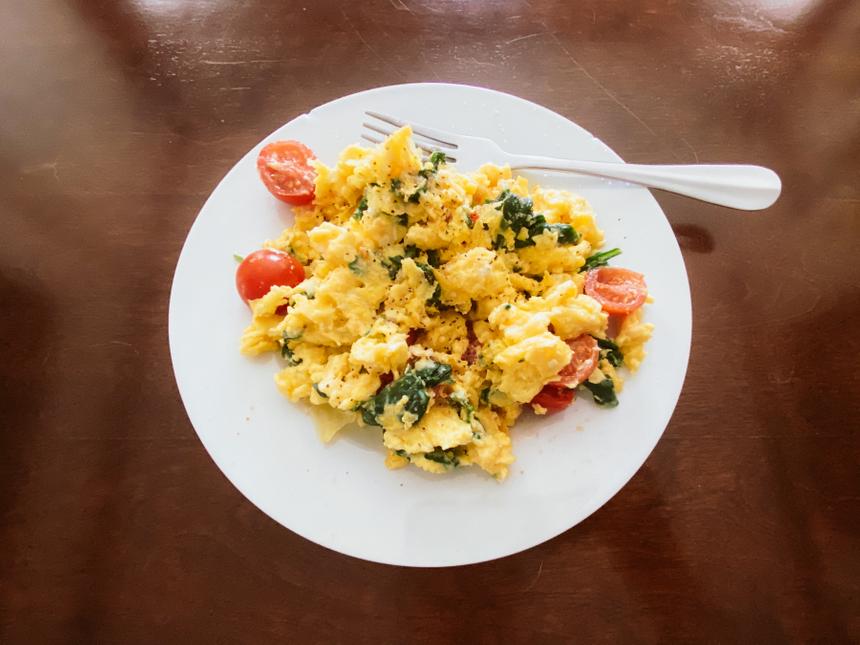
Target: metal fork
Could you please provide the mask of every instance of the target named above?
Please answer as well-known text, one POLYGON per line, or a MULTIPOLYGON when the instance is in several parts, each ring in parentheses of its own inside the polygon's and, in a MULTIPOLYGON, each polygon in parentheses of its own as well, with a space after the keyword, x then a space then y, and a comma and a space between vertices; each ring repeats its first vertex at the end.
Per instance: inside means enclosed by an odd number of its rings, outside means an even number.
POLYGON ((361 137, 373 143, 379 143, 396 130, 406 125, 412 126, 414 144, 426 153, 443 152, 450 161, 472 169, 485 162, 506 163, 512 168, 574 173, 624 181, 642 186, 661 189, 723 206, 745 210, 757 210, 767 208, 775 202, 781 191, 781 180, 775 172, 762 166, 733 164, 657 165, 586 161, 508 153, 490 139, 453 133, 371 111, 365 111, 366 119, 361 137))

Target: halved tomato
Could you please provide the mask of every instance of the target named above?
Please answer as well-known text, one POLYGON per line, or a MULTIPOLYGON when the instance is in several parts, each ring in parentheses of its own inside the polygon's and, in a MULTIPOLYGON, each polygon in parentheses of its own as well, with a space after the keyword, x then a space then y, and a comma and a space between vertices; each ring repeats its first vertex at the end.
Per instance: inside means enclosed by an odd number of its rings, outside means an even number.
POLYGON ((569 406, 575 397, 575 390, 564 386, 553 384, 547 384, 530 402, 531 406, 539 405, 549 411, 553 412, 562 410, 569 406))
POLYGON ((260 152, 257 162, 258 171, 263 182, 271 193, 280 200, 293 205, 309 204, 314 198, 314 183, 316 174, 309 162, 316 157, 314 153, 305 145, 297 141, 287 140, 269 143, 260 152))
MULTIPOLYGON (((295 257, 288 253, 271 249, 261 249, 251 253, 243 259, 236 272, 236 286, 241 298, 246 302, 260 298, 268 293, 272 286, 295 286, 304 280, 305 276, 304 268, 295 257)), ((282 315, 285 311, 277 312, 282 315)))
POLYGON ((588 378, 597 366, 599 355, 597 340, 588 334, 583 334, 578 337, 566 341, 572 351, 571 361, 558 373, 558 380, 550 384, 554 385, 574 388, 588 378))
POLYGON ((643 275, 627 269, 614 267, 602 267, 588 272, 586 276, 584 288, 585 293, 598 301, 606 312, 612 314, 628 314, 634 311, 644 303, 647 296, 647 288, 643 275))

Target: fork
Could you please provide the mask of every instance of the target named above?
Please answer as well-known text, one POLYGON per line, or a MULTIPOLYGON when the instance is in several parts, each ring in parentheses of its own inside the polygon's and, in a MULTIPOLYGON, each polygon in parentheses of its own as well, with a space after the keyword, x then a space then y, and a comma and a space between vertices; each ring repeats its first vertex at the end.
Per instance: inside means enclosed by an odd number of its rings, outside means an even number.
POLYGON ((448 160, 472 168, 489 161, 506 162, 511 168, 573 173, 623 181, 643 186, 665 190, 715 204, 743 210, 757 210, 767 208, 775 202, 781 191, 781 180, 775 172, 763 166, 732 164, 649 165, 562 159, 558 158, 508 153, 492 140, 486 138, 452 133, 371 111, 365 111, 366 119, 361 137, 375 144, 405 125, 411 125, 415 146, 427 153, 443 152, 448 160))

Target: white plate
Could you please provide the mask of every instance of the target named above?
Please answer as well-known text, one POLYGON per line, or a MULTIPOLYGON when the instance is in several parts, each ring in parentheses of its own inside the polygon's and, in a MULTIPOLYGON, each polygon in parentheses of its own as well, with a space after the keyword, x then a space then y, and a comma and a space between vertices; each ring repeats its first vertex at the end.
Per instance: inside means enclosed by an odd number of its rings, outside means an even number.
POLYGON ((277 235, 291 220, 290 209, 270 196, 258 178, 254 160, 265 141, 293 138, 307 143, 325 163, 333 164, 341 148, 359 140, 363 110, 372 109, 443 129, 493 138, 512 152, 621 161, 609 147, 565 118, 538 105, 510 95, 476 87, 441 84, 411 84, 374 89, 338 99, 290 121, 246 154, 214 190, 191 228, 176 268, 169 310, 170 349, 179 390, 192 423, 208 452, 230 481, 260 509, 287 528, 325 547, 370 561, 411 566, 439 566, 475 563, 511 554, 546 541, 582 521, 619 491, 649 455, 670 419, 684 380, 690 347, 691 307, 686 271, 675 237, 661 209, 647 190, 619 183, 572 176, 530 176, 546 186, 574 190, 589 199, 606 234, 607 247, 620 246, 624 254, 613 262, 644 273, 655 302, 647 308, 647 318, 657 326, 641 371, 627 380, 617 408, 605 411, 584 398, 562 414, 537 419, 527 412, 512 430, 516 459, 507 481, 499 483, 475 467, 437 477, 412 468, 387 471, 378 429, 348 432, 327 446, 321 443, 309 418, 278 392, 272 379, 279 366, 275 357, 251 361, 238 353, 239 339, 250 314, 234 290, 235 253, 246 254, 277 235))

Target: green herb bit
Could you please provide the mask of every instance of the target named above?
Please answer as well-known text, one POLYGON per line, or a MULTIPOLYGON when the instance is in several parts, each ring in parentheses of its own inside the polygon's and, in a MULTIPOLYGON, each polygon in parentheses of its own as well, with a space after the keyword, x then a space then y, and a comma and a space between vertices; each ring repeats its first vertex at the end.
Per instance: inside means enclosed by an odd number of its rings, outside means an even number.
POLYGON ((459 408, 459 415, 462 420, 468 423, 471 423, 475 410, 474 406, 470 402, 466 395, 462 392, 456 391, 449 395, 448 400, 459 408))
POLYGON ((360 258, 357 256, 354 260, 347 264, 351 272, 359 276, 363 274, 363 270, 360 263, 360 258))
POLYGON ((546 226, 546 230, 557 232, 557 239, 559 244, 565 244, 565 245, 578 243, 580 239, 578 232, 569 224, 563 224, 549 224, 546 226))
POLYGON ((442 363, 438 363, 434 361, 429 361, 429 365, 420 369, 412 370, 410 373, 417 375, 428 388, 445 382, 450 382, 452 370, 450 366, 442 363))
POLYGON ((318 383, 314 383, 312 387, 315 392, 321 397, 325 399, 329 398, 328 395, 321 391, 321 390, 318 383))
POLYGON ((453 450, 444 450, 437 446, 433 451, 424 453, 427 460, 442 464, 448 467, 455 467, 459 465, 459 460, 453 450))
POLYGON ((382 263, 387 269, 391 280, 395 280, 398 273, 402 265, 403 256, 398 255, 396 256, 391 256, 382 260, 382 263))
POLYGON ((289 366, 294 366, 301 363, 302 359, 295 357, 293 351, 289 346, 289 341, 296 340, 301 337, 302 333, 300 332, 294 336, 289 334, 289 332, 284 331, 282 335, 281 356, 286 359, 289 366))
POLYGON ((234 260, 238 263, 239 263, 243 262, 244 258, 244 257, 238 254, 234 253, 233 256, 234 260))
POLYGON ((601 357, 606 359, 613 367, 619 367, 623 365, 624 357, 617 344, 611 340, 597 338, 597 344, 601 351, 600 352, 601 357))
POLYGON ((443 309, 444 306, 441 302, 441 288, 430 265, 423 262, 416 262, 416 265, 421 269, 424 274, 425 278, 431 285, 436 285, 433 293, 427 300, 427 304, 433 305, 439 309, 443 309))
POLYGON ((444 152, 439 151, 435 151, 430 155, 429 160, 432 165, 434 170, 437 170, 440 164, 447 162, 447 158, 444 152))
POLYGON ((585 388, 592 393, 595 404, 606 407, 615 407, 619 404, 615 393, 613 381, 609 378, 605 378, 597 384, 586 380, 580 386, 585 388))
POLYGON ((580 268, 580 272, 591 270, 595 268, 607 265, 608 260, 621 254, 621 250, 617 248, 614 248, 606 251, 595 253, 587 258, 584 265, 580 268))
POLYGON ((281 348, 281 353, 282 357, 286 359, 289 366, 294 366, 298 365, 302 363, 302 359, 296 359, 292 350, 285 341, 281 348))
POLYGON ((352 217, 357 220, 361 220, 368 207, 367 199, 363 196, 358 205, 352 217))

